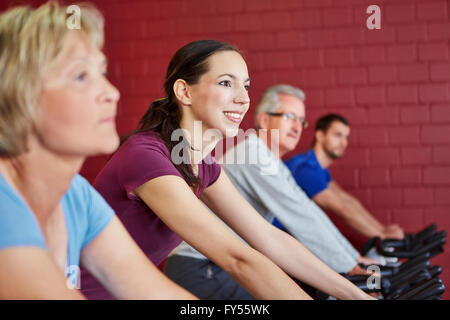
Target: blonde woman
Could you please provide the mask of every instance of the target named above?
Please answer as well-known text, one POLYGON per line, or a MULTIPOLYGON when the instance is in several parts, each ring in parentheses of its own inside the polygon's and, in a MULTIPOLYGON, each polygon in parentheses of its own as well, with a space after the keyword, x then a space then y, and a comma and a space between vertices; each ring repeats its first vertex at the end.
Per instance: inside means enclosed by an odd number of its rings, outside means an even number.
POLYGON ((130 237, 109 206, 87 181, 77 174, 87 156, 114 152, 119 142, 114 123, 119 92, 105 78, 106 60, 101 51, 103 40, 103 20, 101 14, 92 7, 81 7, 80 29, 69 30, 66 25, 67 8, 51 2, 37 8, 19 7, 11 9, 0 15, 0 269, 0 299, 79 299, 84 297, 79 291, 79 267, 80 262, 117 298, 191 299, 195 297, 165 277, 146 257, 130 237))

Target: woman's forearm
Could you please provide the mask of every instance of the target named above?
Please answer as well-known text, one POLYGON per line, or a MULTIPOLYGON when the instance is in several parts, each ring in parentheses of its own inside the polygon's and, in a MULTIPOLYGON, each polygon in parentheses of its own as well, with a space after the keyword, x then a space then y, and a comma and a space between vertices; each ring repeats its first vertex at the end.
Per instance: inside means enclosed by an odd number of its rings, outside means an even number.
POLYGON ((311 299, 284 271, 263 255, 256 250, 250 249, 252 251, 241 256, 241 258, 233 258, 231 262, 226 266, 222 266, 227 273, 251 294, 257 299, 282 300, 291 300, 296 299, 307 300, 311 299))
POLYGON ((286 233, 276 229, 273 233, 270 240, 266 241, 269 245, 264 249, 259 250, 269 257, 283 269, 287 273, 293 277, 312 286, 317 289, 339 299, 351 300, 358 299, 373 299, 346 279, 334 271, 297 241, 297 240, 286 233))

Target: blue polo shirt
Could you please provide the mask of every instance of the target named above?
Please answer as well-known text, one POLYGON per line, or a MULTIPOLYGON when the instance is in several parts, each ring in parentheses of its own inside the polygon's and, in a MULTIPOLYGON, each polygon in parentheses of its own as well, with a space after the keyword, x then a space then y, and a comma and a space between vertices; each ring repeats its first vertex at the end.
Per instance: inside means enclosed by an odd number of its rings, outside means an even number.
MULTIPOLYGON (((100 234, 102 230, 106 227, 114 216, 114 212, 98 192, 81 175, 76 175, 73 179, 70 187, 61 200, 65 219, 68 243, 65 275, 74 287, 79 287, 79 271, 80 253, 83 248, 100 234)), ((38 222, 28 205, 23 199, 8 183, 0 173, 0 250, 12 247, 23 246, 32 246, 48 250, 46 243, 38 222)))
POLYGON ((295 156, 285 162, 285 163, 290 170, 297 183, 311 199, 313 197, 322 191, 328 188, 328 184, 333 180, 328 169, 322 168, 316 157, 314 150, 312 148, 306 152, 295 156))

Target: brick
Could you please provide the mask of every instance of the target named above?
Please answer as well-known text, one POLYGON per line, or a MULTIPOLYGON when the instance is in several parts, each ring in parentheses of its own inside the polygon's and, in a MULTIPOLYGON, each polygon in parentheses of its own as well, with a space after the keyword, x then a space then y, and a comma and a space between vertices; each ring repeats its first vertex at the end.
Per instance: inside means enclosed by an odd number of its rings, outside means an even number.
POLYGON ((450 100, 450 91, 448 85, 444 83, 440 84, 428 84, 420 85, 419 88, 419 97, 421 102, 446 102, 450 100))
POLYGON ((437 223, 438 227, 438 230, 446 229, 446 230, 450 229, 450 217, 448 209, 448 207, 438 206, 433 206, 435 207, 427 208, 425 210, 425 222, 427 225, 433 223, 437 223))
POLYGON ((186 2, 177 0, 175 1, 165 0, 167 1, 157 2, 157 9, 156 7, 158 17, 170 18, 177 17, 186 16, 188 12, 188 7, 187 9, 188 4, 186 2))
POLYGON ((397 45, 389 46, 387 49, 387 61, 396 63, 397 62, 405 63, 408 62, 412 62, 416 61, 417 57, 416 51, 416 46, 411 44, 403 44, 401 45, 397 45))
POLYGON ((321 27, 322 25, 322 11, 320 10, 314 10, 302 9, 301 11, 297 11, 293 13, 293 17, 292 20, 294 28, 303 29, 301 30, 307 29, 312 27, 314 28, 321 27))
POLYGON ((365 169, 361 169, 361 186, 365 187, 380 186, 388 186, 390 183, 389 170, 386 168, 367 168, 365 169))
POLYGON ((307 8, 316 8, 323 7, 321 8, 329 7, 333 5, 333 1, 331 0, 324 0, 320 1, 314 0, 303 0, 304 6, 307 8))
MULTIPOLYGON (((394 27, 390 26, 383 25, 382 29, 376 30, 378 29, 372 30, 366 30, 366 39, 368 44, 387 44, 394 43, 396 42, 396 38, 395 31, 394 27)), ((365 26, 365 21, 364 24, 365 26)))
POLYGON ((132 60, 122 61, 120 64, 120 76, 124 77, 133 76, 143 76, 147 75, 149 70, 148 61, 143 59, 144 60, 138 60, 130 61, 132 60))
POLYGON ((256 14, 241 14, 235 16, 235 22, 234 26, 236 31, 258 31, 262 30, 263 26, 261 16, 256 14))
POLYGON ((132 41, 128 42, 112 42, 111 44, 107 44, 106 53, 109 59, 108 60, 116 58, 117 59, 131 59, 133 55, 134 48, 133 43, 129 43, 132 41))
POLYGON ((186 8, 188 12, 192 10, 196 13, 196 16, 210 16, 216 14, 216 6, 214 2, 209 0, 184 0, 186 8))
POLYGON ((417 103, 418 101, 418 91, 416 86, 408 85, 404 85, 400 86, 392 86, 388 87, 387 95, 388 101, 388 102, 395 103, 417 103))
POLYGON ((363 45, 365 44, 365 30, 361 28, 356 28, 353 27, 349 28, 344 28, 334 29, 334 35, 335 43, 337 47, 343 47, 363 45))
POLYGON ((262 16, 263 26, 263 30, 270 31, 274 31, 290 29, 292 28, 291 16, 290 13, 286 12, 275 12, 271 13, 264 13, 262 16))
POLYGON ((344 115, 346 118, 350 123, 351 127, 351 131, 350 138, 352 138, 352 136, 356 136, 356 131, 355 131, 359 126, 363 124, 367 124, 368 122, 367 110, 364 108, 355 107, 357 108, 342 109, 340 110, 340 114, 344 115))
POLYGON ((400 81, 405 82, 413 82, 424 81, 429 80, 429 76, 428 67, 426 64, 416 64, 412 65, 402 65, 398 66, 398 77, 400 81))
POLYGON ((305 74, 306 74, 305 80, 306 80, 309 86, 317 86, 324 87, 334 85, 336 82, 336 75, 335 71, 331 69, 321 68, 319 69, 310 69, 306 70, 305 74))
POLYGON ((346 48, 344 49, 332 49, 325 51, 325 64, 328 65, 335 66, 350 65, 352 64, 354 60, 353 51, 354 50, 346 48))
POLYGON ((435 123, 450 122, 450 105, 444 104, 442 105, 437 105, 431 106, 431 121, 435 123))
MULTIPOLYGON (((358 6, 354 6, 353 9, 353 21, 354 25, 358 25, 361 26, 367 30, 366 24, 367 20, 371 14, 366 13, 366 12, 368 5, 363 7, 358 6)), ((338 0, 335 4, 336 6, 341 3, 344 4, 344 2, 340 2, 338 0)), ((383 12, 381 12, 381 19, 383 22, 383 12)), ((346 1, 344 6, 348 6, 347 1, 346 1)), ((360 2, 356 4, 358 5, 362 4, 360 2)))
POLYGON ((405 206, 429 206, 433 204, 433 190, 429 188, 405 188, 404 191, 404 196, 405 206))
POLYGON ((381 189, 371 189, 372 197, 372 203, 374 207, 381 207, 385 208, 400 207, 402 204, 402 199, 403 197, 401 189, 389 188, 385 188, 381 189))
POLYGON ((410 124, 415 124, 428 123, 430 120, 430 111, 428 107, 422 106, 407 106, 409 107, 404 107, 400 108, 400 119, 401 123, 410 124))
POLYGON ((295 52, 295 65, 298 66, 302 67, 309 66, 323 66, 324 64, 324 57, 323 50, 315 49, 306 49, 299 51, 295 52))
POLYGON ((369 146, 386 146, 388 143, 388 137, 387 130, 383 128, 360 128, 359 131, 359 140, 362 145, 369 146))
POLYGON ((354 106, 354 92, 353 88, 330 88, 332 89, 327 89, 325 92, 325 102, 326 106, 346 106, 344 107, 354 106))
POLYGON ((311 30, 305 31, 307 42, 307 46, 311 48, 322 47, 333 47, 335 46, 335 42, 334 33, 332 30, 325 30, 321 29, 319 30, 311 30))
POLYGON ((272 0, 246 0, 248 1, 244 1, 245 5, 245 10, 250 12, 261 11, 270 11, 272 8, 272 0))
POLYGON ((303 33, 299 31, 282 31, 284 32, 279 32, 276 37, 276 46, 279 48, 285 49, 290 48, 297 48, 306 47, 306 35, 303 33))
POLYGON ((355 68, 355 67, 351 68, 342 68, 338 69, 338 83, 341 84, 345 85, 354 84, 366 84, 367 82, 367 73, 365 69, 360 67, 355 68))
POLYGON ((371 151, 370 160, 371 166, 396 166, 400 164, 400 154, 398 149, 396 148, 388 148, 384 147, 386 148, 372 148, 371 151))
POLYGON ((374 66, 369 66, 369 82, 374 83, 384 83, 382 84, 396 82, 397 80, 397 69, 395 66, 385 65, 372 65, 374 66))
POLYGON ((450 22, 441 22, 437 23, 430 23, 428 26, 428 39, 431 40, 446 40, 450 39, 450 22))
POLYGON ((352 22, 352 13, 351 8, 346 7, 348 8, 335 8, 325 9, 323 12, 323 22, 325 26, 343 26, 350 25, 352 22))
POLYGON ((399 113, 398 108, 388 107, 381 107, 379 108, 369 108, 368 113, 368 118, 369 124, 378 125, 397 125, 399 122, 399 113))
POLYGON ((131 21, 124 22, 126 21, 121 21, 112 26, 111 31, 111 40, 121 40, 125 39, 132 40, 139 40, 144 39, 145 35, 145 26, 144 22, 140 21, 136 21, 130 22, 131 21))
POLYGON ((130 20, 147 19, 156 17, 157 7, 155 3, 137 3, 117 4, 111 3, 113 4, 108 4, 106 14, 106 21, 130 20))
POLYGON ((302 7, 303 3, 301 1, 297 0, 285 0, 283 1, 274 1, 272 4, 274 9, 277 10, 283 10, 296 9, 302 7))
POLYGON ((338 168, 334 167, 331 171, 333 178, 333 180, 337 181, 342 187, 347 188, 351 188, 358 187, 358 184, 359 170, 354 168, 345 168, 340 167, 338 168))
MULTIPOLYGON (((264 54, 260 53, 254 53, 254 54, 248 56, 246 59, 249 70, 249 72, 253 72, 265 70, 266 69, 265 58, 264 54)), ((237 43, 239 42, 235 42, 233 43, 237 43)))
MULTIPOLYGON (((305 103, 309 106, 318 106, 322 107, 324 104, 325 99, 325 95, 323 89, 310 89, 306 90, 306 96, 307 102, 305 103)), ((307 111, 308 113, 311 111, 307 111)))
POLYGON ((233 13, 240 13, 244 11, 244 6, 245 2, 240 0, 229 0, 225 2, 219 1, 215 2, 216 7, 216 11, 219 13, 224 13, 228 14, 233 13))
POLYGON ((432 152, 431 148, 427 147, 402 147, 401 150, 401 163, 405 165, 425 165, 431 163, 432 156, 432 152))
POLYGON ((391 24, 408 22, 413 22, 415 19, 414 4, 412 3, 408 3, 410 4, 391 5, 387 5, 382 12, 383 14, 384 12, 385 21, 386 21, 391 24))
POLYGON ((248 35, 247 50, 250 51, 261 51, 270 50, 275 48, 275 39, 273 35, 269 33, 253 33, 248 35))
POLYGON ((435 204, 438 205, 446 205, 446 206, 450 205, 450 188, 436 188, 435 193, 435 204))
POLYGON ((354 168, 355 166, 362 167, 368 167, 369 165, 369 150, 360 148, 355 148, 350 147, 346 151, 344 158, 340 161, 340 165, 346 167, 350 167, 354 168))
POLYGON ((412 145, 419 144, 420 142, 420 132, 419 127, 414 126, 412 127, 403 127, 393 128, 389 129, 389 133, 390 143, 394 145, 412 145))
POLYGON ((416 23, 412 24, 402 25, 397 26, 397 36, 398 42, 402 43, 411 42, 425 41, 427 38, 427 28, 426 24, 423 24, 416 23))
POLYGON ((181 17, 175 20, 175 30, 176 34, 180 35, 191 34, 196 35, 204 32, 203 19, 204 18, 198 17, 181 17))
POLYGON ((424 61, 443 60, 447 60, 448 58, 448 43, 442 42, 438 42, 440 43, 429 43, 421 44, 418 46, 419 52, 419 59, 424 61))
POLYGON ((364 64, 370 64, 368 65, 379 63, 384 63, 386 59, 386 57, 385 50, 383 46, 367 46, 355 49, 355 60, 357 63, 364 64))
POLYGON ((204 29, 211 33, 227 33, 232 32, 233 28, 233 18, 230 16, 206 16, 201 18, 204 20, 204 29))
POLYGON ((426 184, 430 184, 449 185, 450 183, 450 167, 429 167, 424 169, 424 183, 426 184))
POLYGON ((356 100, 358 104, 367 105, 385 104, 386 100, 385 88, 381 86, 372 86, 368 87, 358 87, 356 90, 356 100))
POLYGON ((438 20, 448 20, 446 1, 439 1, 431 2, 427 2, 419 3, 417 5, 417 16, 420 21, 432 21, 434 22, 438 20))
POLYGON ((265 53, 265 63, 267 68, 270 69, 274 69, 293 68, 294 66, 294 61, 293 56, 291 52, 273 52, 269 53, 265 53))
POLYGON ((301 87, 301 83, 305 82, 304 81, 303 73, 293 70, 280 70, 282 71, 277 71, 275 74, 275 82, 278 83, 288 83, 293 86, 300 87, 301 87))
POLYGON ((448 63, 433 63, 431 66, 431 72, 430 70, 431 76, 431 80, 433 81, 437 81, 450 80, 450 62, 446 62, 448 63))
POLYGON ((450 146, 437 146, 433 148, 433 163, 438 164, 450 164, 450 146))
POLYGON ((170 58, 177 50, 191 41, 191 37, 167 37, 169 38, 164 38, 159 41, 163 52, 167 55, 168 61, 170 58))
POLYGON ((416 186, 421 185, 422 179, 421 169, 419 168, 392 168, 391 171, 392 184, 398 186, 416 186))
POLYGON ((392 213, 393 219, 393 223, 399 224, 405 232, 412 233, 416 233, 424 228, 424 210, 420 208, 399 208, 393 210, 392 213))

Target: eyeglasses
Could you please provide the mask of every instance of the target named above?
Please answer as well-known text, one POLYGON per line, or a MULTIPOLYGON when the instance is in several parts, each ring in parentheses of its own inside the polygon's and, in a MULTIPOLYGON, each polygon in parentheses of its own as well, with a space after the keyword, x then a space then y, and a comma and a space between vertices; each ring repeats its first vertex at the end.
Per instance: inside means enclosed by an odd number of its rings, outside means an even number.
POLYGON ((273 116, 278 116, 276 117, 282 116, 285 121, 289 120, 290 119, 295 121, 299 121, 303 128, 307 128, 309 124, 303 117, 297 117, 294 113, 290 112, 286 113, 279 113, 269 112, 268 115, 273 116))

